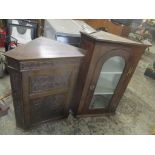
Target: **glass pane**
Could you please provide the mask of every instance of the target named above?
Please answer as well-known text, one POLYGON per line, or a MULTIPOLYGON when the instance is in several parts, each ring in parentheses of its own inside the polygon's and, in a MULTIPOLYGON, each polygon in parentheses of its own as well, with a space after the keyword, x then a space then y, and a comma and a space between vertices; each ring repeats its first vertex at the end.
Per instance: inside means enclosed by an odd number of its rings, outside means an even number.
POLYGON ((108 104, 110 101, 112 97, 116 87, 118 83, 124 68, 125 64, 125 62, 123 58, 119 56, 115 56, 110 58, 103 64, 101 71, 96 87, 94 93, 92 100, 90 104, 90 109, 105 108, 108 104))

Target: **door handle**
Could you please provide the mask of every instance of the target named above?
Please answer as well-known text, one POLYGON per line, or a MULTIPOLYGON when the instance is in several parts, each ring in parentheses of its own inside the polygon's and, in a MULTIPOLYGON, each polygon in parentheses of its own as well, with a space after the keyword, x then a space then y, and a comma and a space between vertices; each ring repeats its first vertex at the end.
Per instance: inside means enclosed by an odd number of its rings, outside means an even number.
POLYGON ((133 67, 131 67, 128 72, 127 75, 128 76, 132 73, 133 69, 133 67))

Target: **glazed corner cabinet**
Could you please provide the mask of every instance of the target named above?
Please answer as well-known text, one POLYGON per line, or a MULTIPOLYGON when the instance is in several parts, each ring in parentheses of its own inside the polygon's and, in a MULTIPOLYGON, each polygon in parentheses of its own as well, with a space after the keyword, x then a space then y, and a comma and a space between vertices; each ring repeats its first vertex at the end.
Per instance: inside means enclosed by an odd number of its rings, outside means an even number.
POLYGON ((84 50, 52 40, 41 37, 32 41, 27 44, 18 47, 10 51, 6 52, 5 56, 7 57, 8 67, 11 83, 13 100, 17 127, 24 129, 28 129, 37 124, 45 121, 63 118, 68 116, 69 112, 69 108, 72 100, 72 96, 75 86, 80 64, 85 52, 84 50))
POLYGON ((107 113, 114 113, 123 94, 135 70, 139 60, 141 56, 145 50, 148 46, 143 44, 126 39, 103 31, 98 31, 100 32, 95 32, 90 34, 84 33, 86 32, 81 32, 81 48, 87 50, 87 52, 83 60, 80 70, 77 83, 76 91, 74 95, 74 101, 72 105, 72 110, 74 115, 81 116, 94 116, 101 115, 107 113))

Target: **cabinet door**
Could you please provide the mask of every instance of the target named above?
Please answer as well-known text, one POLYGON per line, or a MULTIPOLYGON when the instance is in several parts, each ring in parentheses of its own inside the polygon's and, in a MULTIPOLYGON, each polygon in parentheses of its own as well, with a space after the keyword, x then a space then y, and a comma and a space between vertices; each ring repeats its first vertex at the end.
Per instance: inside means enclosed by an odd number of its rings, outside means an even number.
POLYGON ((118 94, 119 94, 120 89, 120 85, 123 84, 124 79, 125 81, 125 76, 127 71, 129 67, 128 61, 129 57, 129 53, 124 51, 123 54, 118 53, 117 51, 113 53, 115 54, 106 54, 101 58, 99 59, 95 68, 94 72, 89 89, 86 99, 86 103, 87 107, 84 107, 88 114, 89 113, 99 112, 99 113, 103 111, 107 111, 108 108, 111 103, 114 96, 118 94))
POLYGON ((48 69, 43 69, 23 72, 23 89, 24 95, 23 95, 25 106, 24 104, 25 116, 25 126, 28 128, 33 125, 50 120, 59 119, 68 116, 70 103, 71 101, 72 93, 76 74, 72 66, 60 66, 56 67, 50 66, 52 67, 48 67, 48 69))

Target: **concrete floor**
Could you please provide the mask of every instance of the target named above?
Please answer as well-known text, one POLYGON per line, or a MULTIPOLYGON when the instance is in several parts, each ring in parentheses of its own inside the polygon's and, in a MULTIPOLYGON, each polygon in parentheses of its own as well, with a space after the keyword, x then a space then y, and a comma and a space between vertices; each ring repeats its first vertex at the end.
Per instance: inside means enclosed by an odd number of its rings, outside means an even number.
MULTIPOLYGON (((50 122, 41 125, 27 132, 21 130, 16 128, 15 121, 13 105, 11 96, 5 99, 5 103, 10 106, 10 110, 8 115, 0 118, 0 134, 4 135, 5 134, 38 134, 36 135, 45 134, 104 134, 108 135, 117 134, 151 134, 152 129, 155 127, 155 81, 149 78, 144 76, 144 72, 147 65, 155 60, 155 45, 151 49, 151 54, 143 56, 139 63, 135 72, 122 98, 115 115, 113 116, 92 117, 82 118, 76 119, 71 116, 68 117, 68 119, 60 120, 61 121, 50 122)), ((2 79, 0 79, 0 96, 10 91, 10 85, 9 76, 6 76, 2 79)))

